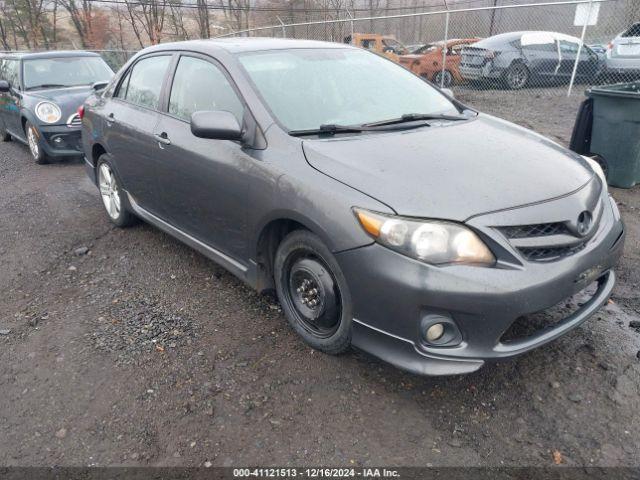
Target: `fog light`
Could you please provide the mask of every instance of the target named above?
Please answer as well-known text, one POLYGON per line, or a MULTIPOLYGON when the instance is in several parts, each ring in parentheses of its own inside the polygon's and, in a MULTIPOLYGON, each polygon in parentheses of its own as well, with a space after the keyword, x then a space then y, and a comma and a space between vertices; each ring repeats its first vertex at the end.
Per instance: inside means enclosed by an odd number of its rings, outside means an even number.
POLYGON ((427 341, 432 342, 436 341, 442 337, 444 333, 444 325, 441 323, 437 323, 432 325, 427 329, 426 333, 426 337, 427 341))

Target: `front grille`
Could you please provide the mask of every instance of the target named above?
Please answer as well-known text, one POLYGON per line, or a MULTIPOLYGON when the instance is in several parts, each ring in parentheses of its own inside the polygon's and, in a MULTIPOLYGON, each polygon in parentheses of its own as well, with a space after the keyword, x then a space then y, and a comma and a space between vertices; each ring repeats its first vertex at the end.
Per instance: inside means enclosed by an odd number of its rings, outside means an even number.
POLYGON ((82 120, 81 120, 79 115, 76 113, 69 117, 67 121, 67 126, 72 127, 78 127, 82 125, 82 120))
MULTIPOLYGON (((512 246, 527 260, 533 262, 546 262, 555 261, 574 254, 585 248, 591 235, 582 237, 571 229, 566 222, 552 222, 546 223, 497 227, 499 231, 507 238, 512 246)), ((598 218, 595 218, 592 232, 597 226, 598 218)))
POLYGON ((555 223, 548 223, 528 225, 512 226, 502 228, 502 230, 506 236, 510 239, 537 237, 564 234, 571 234, 568 228, 564 223, 557 222, 555 223))
POLYGON ((547 261, 552 261, 575 254, 585 248, 587 242, 584 242, 577 245, 571 246, 541 248, 533 247, 520 247, 519 250, 527 260, 540 262, 547 261))
POLYGON ((598 281, 595 281, 576 294, 566 299, 551 307, 538 312, 522 316, 516 319, 502 335, 500 341, 503 343, 516 342, 548 329, 552 329, 557 326, 564 320, 579 310, 597 293, 598 285, 598 281))

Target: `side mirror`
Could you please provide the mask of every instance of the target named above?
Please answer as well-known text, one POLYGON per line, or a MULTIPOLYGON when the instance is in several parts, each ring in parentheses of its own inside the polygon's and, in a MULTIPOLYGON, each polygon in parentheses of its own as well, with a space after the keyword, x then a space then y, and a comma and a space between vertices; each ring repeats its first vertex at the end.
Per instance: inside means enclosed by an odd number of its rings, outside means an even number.
POLYGON ((453 91, 449 88, 441 88, 440 91, 451 98, 455 98, 454 95, 453 91))
POLYGON ((92 84, 92 89, 95 91, 100 91, 106 88, 109 83, 108 81, 99 81, 92 84))
POLYGON ((191 131, 194 136, 202 138, 224 140, 240 140, 243 132, 236 118, 232 113, 225 111, 199 111, 193 113, 191 117, 191 131))
POLYGON ((8 81, 4 80, 0 80, 0 93, 6 93, 10 91, 10 85, 8 81))

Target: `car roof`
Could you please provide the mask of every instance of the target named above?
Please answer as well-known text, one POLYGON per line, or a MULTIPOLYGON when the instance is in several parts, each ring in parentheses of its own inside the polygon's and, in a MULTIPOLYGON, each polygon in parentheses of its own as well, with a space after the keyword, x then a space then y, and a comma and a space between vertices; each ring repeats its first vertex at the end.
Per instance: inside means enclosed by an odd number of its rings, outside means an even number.
POLYGON ((282 39, 263 37, 242 38, 234 37, 232 38, 223 38, 200 40, 195 40, 161 44, 144 50, 146 52, 154 51, 173 50, 198 51, 204 53, 213 53, 217 51, 226 51, 230 53, 235 53, 261 51, 289 49, 300 49, 355 48, 343 43, 337 43, 308 40, 282 39))
POLYGON ((498 45, 502 43, 510 42, 514 40, 521 39, 523 35, 529 36, 544 35, 549 35, 555 38, 563 39, 580 40, 575 37, 556 32, 548 31, 519 31, 515 32, 510 32, 496 35, 480 40, 475 46, 481 47, 487 45, 498 45))
POLYGON ((61 50, 57 51, 31 52, 10 52, 0 53, 0 57, 4 58, 21 59, 42 59, 51 58, 74 57, 100 57, 99 54, 92 52, 76 50, 68 50, 64 51, 61 50))

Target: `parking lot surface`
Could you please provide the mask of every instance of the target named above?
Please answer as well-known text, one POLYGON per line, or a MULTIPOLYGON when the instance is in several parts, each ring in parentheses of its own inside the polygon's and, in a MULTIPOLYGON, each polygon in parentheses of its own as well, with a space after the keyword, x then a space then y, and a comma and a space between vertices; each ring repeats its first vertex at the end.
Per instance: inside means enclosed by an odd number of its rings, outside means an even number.
MULTIPOLYGON (((640 189, 613 191, 627 225, 628 239, 612 302, 586 323, 558 341, 519 358, 486 366, 473 375, 447 378, 424 378, 405 373, 356 351, 335 358, 310 350, 289 328, 276 301, 257 294, 210 261, 145 223, 123 231, 112 227, 80 162, 61 162, 40 167, 31 161, 25 147, 14 142, 0 146, 0 465, 131 465, 198 466, 210 461, 214 466, 267 465, 463 465, 638 465, 640 446, 640 323, 640 253, 640 189)), ((579 98, 523 97, 523 101, 506 101, 493 91, 460 94, 460 99, 520 123, 566 144, 579 98), (564 117, 550 115, 550 110, 571 112, 564 117)))

